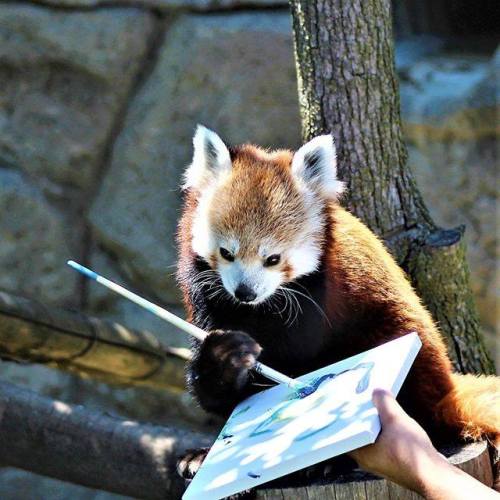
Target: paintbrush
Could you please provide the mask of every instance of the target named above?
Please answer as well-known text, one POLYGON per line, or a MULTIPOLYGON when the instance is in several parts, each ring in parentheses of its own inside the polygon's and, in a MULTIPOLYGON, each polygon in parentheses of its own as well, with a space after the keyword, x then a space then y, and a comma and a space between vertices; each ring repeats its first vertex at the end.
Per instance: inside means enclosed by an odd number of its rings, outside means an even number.
MULTIPOLYGON (((121 286, 74 261, 70 260, 66 263, 80 273, 144 308, 158 317, 170 323, 201 341, 204 340, 208 333, 194 325, 184 320, 163 308, 145 299, 121 286)), ((306 385, 283 374, 257 361, 253 368, 254 371, 279 384, 282 383, 287 385, 297 392, 300 397, 306 397, 316 390, 313 387, 306 385)))

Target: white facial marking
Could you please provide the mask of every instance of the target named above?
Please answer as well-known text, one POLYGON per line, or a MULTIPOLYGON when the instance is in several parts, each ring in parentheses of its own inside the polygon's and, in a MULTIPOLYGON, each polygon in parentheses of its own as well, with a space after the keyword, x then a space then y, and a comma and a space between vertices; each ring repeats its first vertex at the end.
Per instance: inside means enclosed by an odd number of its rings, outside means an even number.
POLYGON ((258 256, 263 260, 272 255, 278 254, 278 255, 282 253, 283 249, 282 250, 282 245, 277 244, 270 239, 272 238, 268 238, 263 240, 259 246, 258 251, 258 256))
POLYGON ((214 132, 199 124, 193 139, 194 152, 192 162, 185 172, 185 179, 184 188, 192 188, 200 190, 201 194, 193 220, 192 233, 192 248, 195 253, 206 259, 214 252, 216 243, 209 224, 209 211, 216 188, 230 172, 232 168, 229 151, 218 135, 214 132))
POLYGON ((194 252, 208 261, 211 256, 218 255, 221 247, 229 251, 236 259, 231 262, 219 257, 217 269, 223 284, 228 293, 234 296, 238 286, 244 284, 256 293, 256 298, 248 304, 259 304, 275 293, 277 288, 290 278, 281 272, 279 266, 264 266, 265 259, 271 255, 278 254, 291 265, 293 280, 317 270, 320 264, 322 249, 322 238, 325 222, 323 207, 327 200, 337 198, 343 189, 343 183, 336 178, 336 153, 332 137, 328 135, 317 137, 300 148, 293 157, 291 170, 297 187, 303 198, 306 217, 299 232, 294 241, 289 241, 285 246, 276 244, 272 239, 272 235, 260 242, 255 259, 250 262, 241 260, 238 256, 240 246, 237 235, 215 235, 212 231, 209 222, 209 214, 215 192, 228 175, 232 168, 229 151, 217 134, 199 125, 193 140, 194 148, 193 160, 186 173, 184 187, 199 189, 200 195, 192 224, 192 247, 194 252))
POLYGON ((224 241, 220 244, 220 247, 227 249, 233 256, 237 256, 240 246, 239 242, 237 239, 233 238, 229 238, 228 240, 224 241))
POLYGON ((281 273, 277 270, 263 267, 262 262, 255 262, 251 264, 245 263, 238 259, 233 262, 225 262, 218 267, 222 282, 225 288, 231 295, 235 296, 235 291, 240 284, 246 285, 256 294, 256 298, 248 304, 254 305, 262 302, 273 294, 282 281, 281 273))
POLYGON ((200 197, 193 221, 192 230, 192 248, 194 252, 207 260, 213 251, 216 242, 210 227, 208 215, 213 195, 214 189, 213 187, 203 192, 202 196, 200 197))
POLYGON ((321 255, 321 248, 316 242, 307 242, 294 248, 289 251, 289 262, 293 270, 294 278, 311 273, 317 270, 319 266, 321 255))

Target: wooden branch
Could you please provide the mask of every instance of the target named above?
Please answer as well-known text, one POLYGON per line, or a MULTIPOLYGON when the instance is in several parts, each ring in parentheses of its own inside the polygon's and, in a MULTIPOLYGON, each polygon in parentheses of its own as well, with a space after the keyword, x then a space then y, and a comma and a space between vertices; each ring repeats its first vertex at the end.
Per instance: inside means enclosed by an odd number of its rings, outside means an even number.
POLYGON ((7 383, 0 382, 0 463, 59 479, 138 498, 151 499, 179 498, 184 489, 184 483, 177 475, 174 469, 177 456, 189 448, 211 445, 215 437, 176 428, 146 424, 120 419, 47 398, 7 383))
MULTIPOLYGON (((187 449, 211 445, 215 437, 176 428, 146 424, 120 419, 47 398, 7 383, 0 382, 0 463, 86 486, 144 499, 179 499, 185 487, 175 471, 175 460, 187 449)), ((350 475, 316 484, 290 487, 271 485, 260 487, 255 494, 255 498, 265 500, 289 498, 356 499, 368 499, 388 498, 415 499, 416 495, 392 483, 359 471, 350 475)), ((492 485, 492 470, 486 443, 473 443, 443 452, 450 461, 488 486, 492 485)))
POLYGON ((177 349, 164 346, 150 333, 129 329, 116 323, 107 322, 78 313, 47 307, 35 301, 6 293, 0 291, 0 357, 10 359, 46 364, 52 367, 99 379, 100 381, 130 385, 147 385, 157 388, 178 390, 184 387, 184 362, 190 355, 189 349, 177 349))

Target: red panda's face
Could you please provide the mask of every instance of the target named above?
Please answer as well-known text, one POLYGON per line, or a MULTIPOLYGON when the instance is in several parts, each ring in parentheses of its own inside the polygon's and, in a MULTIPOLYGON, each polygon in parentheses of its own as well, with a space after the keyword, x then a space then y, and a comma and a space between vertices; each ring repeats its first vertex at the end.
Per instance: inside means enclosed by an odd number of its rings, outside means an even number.
POLYGON ((321 136, 302 147, 296 154, 282 150, 270 153, 250 145, 235 148, 231 154, 217 134, 199 126, 194 139, 194 158, 186 173, 186 187, 194 189, 200 194, 192 227, 192 245, 194 252, 206 260, 219 275, 226 291, 239 301, 251 304, 261 303, 277 292, 283 285, 317 269, 320 262, 325 225, 324 208, 328 200, 337 196, 343 185, 336 179, 334 146, 330 136, 321 136))

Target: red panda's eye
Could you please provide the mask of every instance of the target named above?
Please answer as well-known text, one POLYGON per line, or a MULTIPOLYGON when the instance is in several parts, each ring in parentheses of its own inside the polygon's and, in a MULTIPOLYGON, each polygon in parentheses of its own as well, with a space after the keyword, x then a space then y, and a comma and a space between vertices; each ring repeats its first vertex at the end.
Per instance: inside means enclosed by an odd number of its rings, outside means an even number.
POLYGON ((234 256, 226 249, 222 247, 220 247, 220 255, 226 260, 230 262, 233 262, 234 260, 234 256))
POLYGON ((280 261, 280 255, 276 254, 270 256, 265 260, 264 265, 266 267, 277 265, 280 261))

